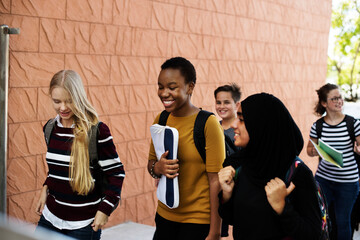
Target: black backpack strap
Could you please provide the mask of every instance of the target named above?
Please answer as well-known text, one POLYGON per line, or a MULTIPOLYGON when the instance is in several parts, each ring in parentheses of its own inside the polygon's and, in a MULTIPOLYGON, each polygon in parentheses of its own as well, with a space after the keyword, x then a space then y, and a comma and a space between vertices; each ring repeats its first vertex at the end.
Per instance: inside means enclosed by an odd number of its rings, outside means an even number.
POLYGON ((293 162, 288 170, 286 174, 285 181, 285 183, 287 187, 289 186, 292 179, 297 168, 300 163, 302 163, 302 160, 297 156, 296 156, 293 162))
POLYGON ((170 112, 168 112, 165 110, 163 110, 160 115, 158 124, 164 126, 166 126, 166 123, 168 118, 170 114, 170 112))
POLYGON ((49 120, 48 121, 45 125, 44 129, 44 133, 45 141, 48 147, 49 144, 52 131, 56 122, 56 119, 54 118, 49 120))
POLYGON ((196 118, 194 126, 193 135, 194 142, 197 149, 205 164, 206 162, 206 152, 205 150, 206 142, 204 130, 207 119, 212 115, 215 115, 212 113, 201 109, 196 118))
POLYGON ((240 148, 236 147, 232 139, 228 135, 224 134, 225 140, 226 153, 226 157, 230 156, 233 153, 238 151, 239 149, 240 148))
POLYGON ((355 140, 354 123, 354 118, 352 116, 346 115, 345 116, 345 120, 348 132, 349 132, 349 134, 352 144, 354 144, 355 140))
POLYGON ((90 166, 93 166, 93 168, 101 167, 97 164, 98 162, 97 146, 97 142, 99 131, 99 125, 101 124, 100 120, 99 122, 92 126, 88 134, 89 140, 88 150, 89 152, 89 158, 90 166))
POLYGON ((316 122, 316 131, 318 139, 322 138, 321 137, 322 130, 324 121, 324 117, 319 118, 316 122))
MULTIPOLYGON (((345 118, 347 129, 349 133, 350 138, 353 146, 355 145, 356 138, 355 137, 354 122, 355 118, 349 115, 345 115, 345 118)), ((356 162, 359 169, 360 169, 360 155, 356 154, 358 153, 353 152, 354 158, 356 162)), ((360 172, 359 170, 359 174, 360 176, 360 172)))

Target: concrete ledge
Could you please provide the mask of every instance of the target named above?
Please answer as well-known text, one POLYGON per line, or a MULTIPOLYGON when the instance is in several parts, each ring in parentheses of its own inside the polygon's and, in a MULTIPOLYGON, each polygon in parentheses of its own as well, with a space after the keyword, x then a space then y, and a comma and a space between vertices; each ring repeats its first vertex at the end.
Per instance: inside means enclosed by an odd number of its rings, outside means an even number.
POLYGON ((155 227, 147 225, 131 222, 126 222, 103 230, 101 237, 102 240, 111 240, 115 239, 130 240, 152 240, 154 232, 155 232, 155 227))

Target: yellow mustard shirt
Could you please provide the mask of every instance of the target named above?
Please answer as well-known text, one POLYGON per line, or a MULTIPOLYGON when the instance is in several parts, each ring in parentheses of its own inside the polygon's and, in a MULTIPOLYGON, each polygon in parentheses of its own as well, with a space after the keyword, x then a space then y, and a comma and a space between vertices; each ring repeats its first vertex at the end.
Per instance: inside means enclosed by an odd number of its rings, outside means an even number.
MULTIPOLYGON (((210 209, 209 184, 207 176, 207 172, 217 173, 222 168, 222 164, 225 158, 225 149, 223 129, 214 115, 211 115, 207 120, 204 131, 206 140, 206 168, 202 159, 195 146, 193 138, 193 129, 197 114, 184 117, 175 117, 170 114, 166 125, 177 129, 179 133, 178 156, 180 169, 178 178, 179 182, 179 190, 180 200, 179 207, 175 209, 171 209, 167 207, 159 201, 157 211, 158 214, 167 220, 184 223, 210 224, 210 209)), ((157 160, 152 142, 151 141, 149 157, 150 160, 157 160)), ((158 123, 159 115, 155 119, 154 123, 158 123)))

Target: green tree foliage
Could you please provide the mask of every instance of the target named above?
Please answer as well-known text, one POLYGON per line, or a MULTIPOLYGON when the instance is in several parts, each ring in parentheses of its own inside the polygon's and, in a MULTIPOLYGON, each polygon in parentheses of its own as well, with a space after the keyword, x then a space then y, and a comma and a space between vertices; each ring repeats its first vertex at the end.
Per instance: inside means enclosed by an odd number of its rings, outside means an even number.
POLYGON ((338 85, 344 89, 347 94, 346 101, 355 101, 359 98, 357 92, 360 75, 360 24, 360 1, 354 0, 343 0, 333 7, 332 18, 332 29, 335 38, 333 51, 328 58, 328 77, 333 76, 337 77, 338 85))

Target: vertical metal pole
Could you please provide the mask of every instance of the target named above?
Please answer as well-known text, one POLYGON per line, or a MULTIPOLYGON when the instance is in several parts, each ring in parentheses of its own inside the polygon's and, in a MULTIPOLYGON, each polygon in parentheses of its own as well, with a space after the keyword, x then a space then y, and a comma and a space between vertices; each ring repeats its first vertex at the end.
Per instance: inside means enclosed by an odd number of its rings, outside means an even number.
POLYGON ((19 29, 10 28, 6 25, 1 25, 0 28, 0 145, 0 208, 0 212, 2 218, 5 218, 6 214, 6 182, 7 176, 6 172, 7 156, 7 128, 8 106, 7 102, 8 100, 8 81, 9 59, 9 34, 19 34, 19 29))

